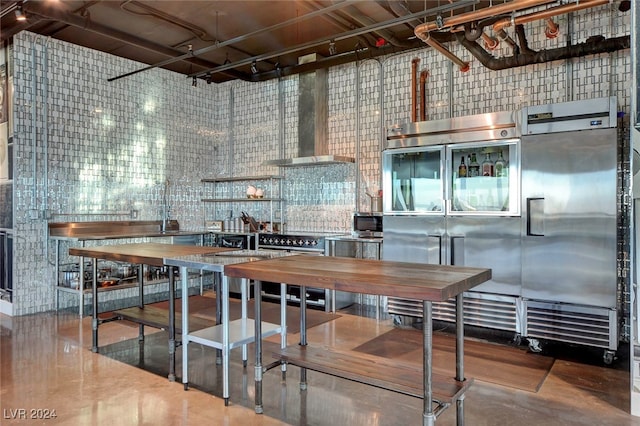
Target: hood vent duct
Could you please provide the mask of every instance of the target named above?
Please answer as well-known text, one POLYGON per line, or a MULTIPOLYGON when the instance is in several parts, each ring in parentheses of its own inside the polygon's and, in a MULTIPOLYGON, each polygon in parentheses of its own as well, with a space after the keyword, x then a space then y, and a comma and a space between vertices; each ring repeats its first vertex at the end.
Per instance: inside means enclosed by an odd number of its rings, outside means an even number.
MULTIPOLYGON (((265 161, 265 165, 285 167, 320 165, 342 163, 354 163, 354 158, 329 154, 327 136, 328 131, 327 126, 328 107, 327 102, 327 69, 318 69, 313 71, 299 74, 298 103, 298 150, 297 157, 288 159, 265 161)), ((315 61, 317 55, 313 54, 300 58, 300 64, 315 61)))

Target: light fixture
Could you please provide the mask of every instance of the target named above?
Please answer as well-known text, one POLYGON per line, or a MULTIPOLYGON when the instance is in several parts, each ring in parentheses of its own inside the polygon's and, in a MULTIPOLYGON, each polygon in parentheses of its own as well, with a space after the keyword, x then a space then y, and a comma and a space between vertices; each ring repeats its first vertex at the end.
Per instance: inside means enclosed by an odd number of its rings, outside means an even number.
POLYGON ((16 20, 22 22, 26 21, 27 18, 23 11, 22 6, 23 5, 18 5, 15 10, 15 12, 16 20))
POLYGON ((257 62, 254 60, 251 65, 251 69, 250 67, 252 73, 255 74, 258 72, 257 66, 257 62))
POLYGON ((224 65, 230 64, 231 62, 229 58, 228 52, 226 55, 226 58, 224 62, 224 65))
POLYGON ((331 40, 329 44, 329 55, 332 56, 336 54, 337 52, 337 47, 336 49, 335 41, 331 40))
POLYGON ((210 72, 206 74, 206 82, 207 84, 211 84, 212 80, 212 75, 210 72))
POLYGON ((192 86, 195 87, 197 86, 197 78, 195 75, 192 80, 192 86))

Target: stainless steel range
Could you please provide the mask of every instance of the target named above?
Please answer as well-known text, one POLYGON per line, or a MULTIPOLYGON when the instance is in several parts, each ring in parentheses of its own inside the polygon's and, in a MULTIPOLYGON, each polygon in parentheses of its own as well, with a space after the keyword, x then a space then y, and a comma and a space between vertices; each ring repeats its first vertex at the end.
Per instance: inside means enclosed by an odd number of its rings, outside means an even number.
MULTIPOLYGON (((258 236, 258 249, 286 250, 303 254, 316 255, 325 255, 325 236, 335 236, 335 233, 327 234, 275 234, 265 233, 258 236)), ((308 307, 319 308, 323 308, 327 312, 331 312, 345 307, 354 303, 354 296, 350 293, 339 292, 323 289, 312 288, 306 287, 306 302, 308 307)), ((263 282, 262 288, 263 292, 263 298, 268 299, 280 299, 280 283, 267 282, 263 282)), ((287 301, 293 304, 300 304, 300 286, 287 285, 287 301)))
POLYGON ((325 238, 321 235, 309 235, 287 234, 259 234, 258 244, 259 248, 272 249, 279 249, 295 251, 301 251, 313 253, 319 253, 324 254, 325 238))

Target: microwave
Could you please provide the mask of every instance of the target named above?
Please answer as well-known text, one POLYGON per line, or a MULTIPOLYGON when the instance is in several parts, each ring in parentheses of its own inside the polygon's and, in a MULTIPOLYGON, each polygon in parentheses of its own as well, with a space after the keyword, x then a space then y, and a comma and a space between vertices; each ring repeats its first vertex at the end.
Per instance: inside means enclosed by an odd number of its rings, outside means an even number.
POLYGON ((353 217, 353 232, 359 237, 383 237, 383 217, 382 213, 372 213, 368 212, 366 213, 355 213, 353 217))

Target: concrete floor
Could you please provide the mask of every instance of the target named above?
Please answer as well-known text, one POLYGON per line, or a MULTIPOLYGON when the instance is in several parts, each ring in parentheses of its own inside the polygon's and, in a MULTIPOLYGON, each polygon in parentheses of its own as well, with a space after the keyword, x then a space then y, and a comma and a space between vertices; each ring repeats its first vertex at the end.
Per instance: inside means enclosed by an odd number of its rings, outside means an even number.
MULTIPOLYGON (((100 326, 101 354, 91 353, 91 318, 79 319, 76 314, 60 312, 12 318, 0 314, 0 424, 121 425, 354 425, 422 425, 422 400, 401 395, 313 372, 308 373, 309 389, 302 393, 298 387, 299 368, 290 367, 285 382, 277 369, 266 372, 264 378, 264 415, 256 415, 253 410, 253 369, 250 352, 248 369, 242 369, 239 349, 231 356, 231 404, 225 407, 221 397, 220 367, 212 363, 212 351, 195 344, 190 345, 190 390, 185 392, 182 383, 170 383, 166 377, 167 361, 166 336, 164 332, 147 328, 145 342, 142 348, 137 343, 138 328, 123 322, 112 322, 100 326), (44 419, 53 412, 56 418, 44 419)), ((539 391, 535 393, 475 381, 465 398, 465 423, 470 426, 493 425, 640 425, 640 418, 629 415, 629 374, 621 364, 606 367, 590 360, 573 359, 557 359, 539 391)), ((316 344, 352 348, 390 329, 392 321, 341 313, 343 317, 309 329, 308 340, 316 344)), ((455 409, 450 409, 437 419, 437 425, 456 425, 455 409)), ((288 342, 293 343, 298 336, 293 334, 288 342)))

